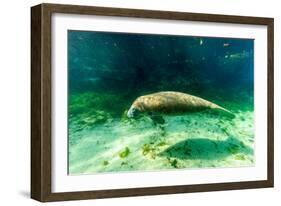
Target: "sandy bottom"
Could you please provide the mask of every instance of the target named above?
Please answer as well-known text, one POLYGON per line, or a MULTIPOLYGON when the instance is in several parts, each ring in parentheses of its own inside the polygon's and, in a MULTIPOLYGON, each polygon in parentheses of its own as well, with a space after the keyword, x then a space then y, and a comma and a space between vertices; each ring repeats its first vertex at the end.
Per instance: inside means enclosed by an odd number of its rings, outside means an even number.
MULTIPOLYGON (((105 172, 132 171, 142 171, 170 169, 191 168, 196 168, 241 167, 254 165, 254 130, 253 111, 237 111, 233 119, 203 112, 190 114, 181 116, 162 116, 165 120, 165 124, 157 124, 147 116, 136 120, 122 119, 112 119, 109 121, 98 124, 87 124, 82 127, 78 120, 72 119, 69 126, 69 174, 89 174, 105 172)), ((86 121, 91 122, 90 116, 86 121)))

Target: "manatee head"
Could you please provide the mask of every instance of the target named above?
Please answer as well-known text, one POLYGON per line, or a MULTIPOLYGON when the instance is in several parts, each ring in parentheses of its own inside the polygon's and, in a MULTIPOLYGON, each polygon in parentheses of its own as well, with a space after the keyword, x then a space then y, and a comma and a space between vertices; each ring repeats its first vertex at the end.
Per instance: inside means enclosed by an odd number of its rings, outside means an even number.
POLYGON ((133 118, 137 117, 140 113, 140 110, 133 106, 131 106, 127 113, 127 117, 129 118, 133 118))

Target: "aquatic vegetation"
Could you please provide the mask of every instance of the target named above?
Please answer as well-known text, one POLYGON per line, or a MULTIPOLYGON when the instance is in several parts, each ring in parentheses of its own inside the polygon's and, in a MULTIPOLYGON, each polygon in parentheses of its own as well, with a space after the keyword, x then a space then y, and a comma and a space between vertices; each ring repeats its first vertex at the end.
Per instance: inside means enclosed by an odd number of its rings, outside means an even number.
POLYGON ((119 153, 119 157, 122 158, 126 158, 130 153, 130 149, 127 147, 119 153))
POLYGON ((227 149, 231 154, 235 154, 239 152, 240 150, 240 146, 235 144, 231 144, 231 145, 227 147, 227 149))
POLYGON ((121 166, 129 164, 126 162, 121 162, 121 166))
POLYGON ((161 147, 162 146, 164 146, 168 144, 164 141, 162 141, 160 142, 155 146, 161 147))
POLYGON ((142 147, 142 153, 144 156, 148 156, 153 159, 155 159, 157 154, 156 153, 156 147, 152 144, 144 144, 142 147))
POLYGON ((246 159, 244 155, 239 154, 235 156, 235 159, 238 160, 245 160, 246 159))
POLYGON ((121 121, 122 121, 126 122, 131 120, 131 119, 127 117, 127 114, 128 110, 125 110, 122 115, 121 117, 121 121))
POLYGON ((229 133, 227 128, 225 127, 221 127, 222 132, 223 132, 227 135, 229 136, 229 133))
POLYGON ((112 119, 110 115, 107 113, 103 111, 95 111, 91 113, 90 116, 88 116, 82 119, 80 123, 85 124, 88 126, 92 126, 96 124, 100 124, 105 123, 108 121, 110 121, 112 119))
POLYGON ((143 155, 147 155, 148 153, 152 151, 152 148, 150 144, 144 144, 142 147, 142 153, 143 155))
POLYGON ((171 166, 175 168, 178 168, 178 163, 177 159, 173 159, 167 158, 171 166))
POLYGON ((69 100, 69 113, 71 117, 75 116, 76 115, 95 115, 96 112, 97 114, 98 115, 109 115, 115 117, 121 116, 122 112, 126 108, 128 104, 120 95, 104 93, 90 92, 82 92, 84 93, 74 94, 70 95, 69 100), (118 101, 118 104, 114 103, 118 101), (104 114, 99 114, 102 113, 104 114))
POLYGON ((105 160, 104 162, 103 160, 103 165, 106 166, 110 163, 109 162, 105 160))

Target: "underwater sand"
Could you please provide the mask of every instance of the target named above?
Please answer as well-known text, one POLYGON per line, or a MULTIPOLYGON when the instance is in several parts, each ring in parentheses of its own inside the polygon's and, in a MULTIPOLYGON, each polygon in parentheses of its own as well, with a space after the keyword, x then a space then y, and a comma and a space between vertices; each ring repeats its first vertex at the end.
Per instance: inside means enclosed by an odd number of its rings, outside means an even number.
POLYGON ((165 124, 158 124, 154 122, 147 116, 135 120, 124 117, 120 118, 111 118, 100 112, 93 115, 84 116, 81 123, 81 118, 70 118, 69 127, 69 174, 73 175, 80 174, 90 174, 104 172, 141 171, 192 168, 202 168, 241 167, 254 165, 254 115, 253 111, 243 111, 237 110, 233 119, 227 117, 206 112, 202 112, 176 116, 162 116, 165 120, 165 124))

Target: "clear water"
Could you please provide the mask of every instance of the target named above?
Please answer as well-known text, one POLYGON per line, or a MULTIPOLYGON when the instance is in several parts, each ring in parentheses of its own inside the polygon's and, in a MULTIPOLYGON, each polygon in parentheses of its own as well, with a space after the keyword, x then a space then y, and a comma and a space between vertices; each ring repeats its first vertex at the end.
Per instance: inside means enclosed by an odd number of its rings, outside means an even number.
POLYGON ((69 174, 91 174, 99 172, 139 171, 156 170, 221 167, 241 167, 254 165, 254 112, 253 95, 254 77, 253 51, 254 41, 250 39, 239 39, 160 35, 73 31, 68 31, 68 81, 69 93, 68 98, 69 160, 69 174), (170 115, 160 114, 164 121, 157 121, 149 115, 144 114, 137 118, 128 118, 126 114, 132 103, 137 97, 160 91, 176 91, 198 96, 221 106, 231 111, 236 116, 232 118, 220 113, 213 113, 207 110, 199 112, 170 115))

